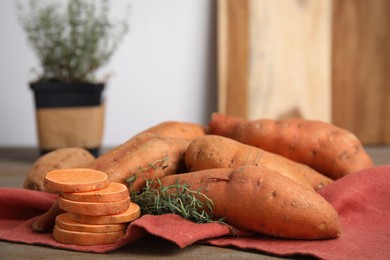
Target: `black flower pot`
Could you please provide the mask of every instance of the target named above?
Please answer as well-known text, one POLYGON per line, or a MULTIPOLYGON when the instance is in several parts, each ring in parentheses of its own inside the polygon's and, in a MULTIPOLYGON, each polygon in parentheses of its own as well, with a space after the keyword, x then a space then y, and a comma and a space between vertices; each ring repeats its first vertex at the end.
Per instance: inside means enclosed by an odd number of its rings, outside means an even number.
POLYGON ((104 106, 102 94, 104 89, 104 84, 75 83, 51 82, 46 82, 42 83, 32 83, 30 86, 34 93, 36 114, 37 129, 40 153, 43 154, 56 149, 66 147, 81 147, 89 151, 94 155, 98 157, 102 140, 104 127, 104 106))

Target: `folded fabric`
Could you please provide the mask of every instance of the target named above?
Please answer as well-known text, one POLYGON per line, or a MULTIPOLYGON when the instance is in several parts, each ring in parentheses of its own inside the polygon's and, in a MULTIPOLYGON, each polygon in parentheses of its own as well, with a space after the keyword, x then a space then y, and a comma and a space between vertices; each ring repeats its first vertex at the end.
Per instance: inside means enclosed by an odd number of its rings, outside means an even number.
POLYGON ((56 242, 53 238, 51 233, 41 234, 32 231, 31 226, 37 216, 45 212, 55 202, 56 196, 51 194, 23 189, 7 188, 0 188, 0 239, 13 242, 42 245, 71 250, 100 253, 109 252, 135 241, 149 234, 157 236, 170 241, 182 248, 195 243, 199 243, 223 247, 233 247, 244 249, 256 250, 280 256, 309 255, 324 259, 390 259, 390 166, 375 167, 351 174, 323 188, 320 192, 336 209, 339 213, 343 228, 340 238, 329 240, 302 240, 282 239, 259 235, 231 236, 229 227, 217 223, 201 224, 195 224, 176 215, 170 214, 159 216, 145 215, 130 224, 127 229, 126 235, 113 244, 94 246, 83 246, 67 245, 56 242))

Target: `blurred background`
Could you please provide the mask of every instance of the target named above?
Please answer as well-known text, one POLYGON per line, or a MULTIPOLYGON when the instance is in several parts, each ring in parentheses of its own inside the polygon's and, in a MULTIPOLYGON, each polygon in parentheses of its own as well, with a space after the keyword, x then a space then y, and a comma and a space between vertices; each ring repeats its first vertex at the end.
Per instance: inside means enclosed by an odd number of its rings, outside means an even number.
MULTIPOLYGON (((175 120, 202 123, 206 123, 211 112, 216 110, 216 92, 217 88, 216 67, 216 2, 207 0, 192 0, 188 1, 174 0, 163 1, 157 0, 140 0, 118 1, 110 0, 110 12, 113 17, 123 18, 125 6, 130 3, 129 30, 108 64, 98 72, 103 79, 108 73, 110 77, 104 95, 106 104, 105 125, 103 140, 103 146, 115 146, 127 140, 133 135, 146 128, 166 120, 175 120)), ((38 61, 27 41, 27 37, 18 21, 16 5, 16 0, 0 0, 0 79, 0 146, 37 146, 33 93, 27 84, 36 77, 32 69, 37 67, 38 61)), ((21 0, 22 5, 29 2, 21 0)))
MULTIPOLYGON (((390 144, 390 89, 388 85, 390 72, 390 1, 384 0, 221 0, 217 1, 203 0, 147 0, 130 0, 129 31, 107 66, 98 72, 103 79, 108 73, 110 77, 105 92, 106 110, 103 146, 116 146, 146 128, 166 120, 175 120, 206 124, 211 112, 218 111, 251 119, 262 117, 274 118, 303 117, 331 122, 355 133, 366 145, 390 144)), ((37 60, 17 19, 15 2, 11 0, 1 0, 0 5, 0 79, 0 146, 36 146, 37 142, 34 114, 33 95, 27 84, 35 77, 31 69, 37 66, 37 60)), ((109 0, 112 16, 122 15, 125 1, 109 0)))

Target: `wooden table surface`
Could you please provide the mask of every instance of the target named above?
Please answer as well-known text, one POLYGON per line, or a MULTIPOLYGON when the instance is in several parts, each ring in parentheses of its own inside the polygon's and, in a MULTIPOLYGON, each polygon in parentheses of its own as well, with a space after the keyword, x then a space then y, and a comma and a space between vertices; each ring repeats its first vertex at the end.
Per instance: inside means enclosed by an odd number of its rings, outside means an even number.
MULTIPOLYGON (((59 258, 64 260, 69 259, 118 259, 122 258, 131 259, 200 259, 304 259, 302 256, 294 258, 281 258, 261 253, 257 251, 244 251, 233 248, 222 248, 204 245, 192 245, 185 248, 181 249, 174 244, 162 239, 153 236, 149 236, 132 244, 130 244, 112 252, 104 254, 98 254, 77 252, 35 245, 29 245, 0 241, 0 259, 55 259, 59 258)), ((24 179, 33 162, 39 157, 36 149, 30 148, 0 148, 0 187, 10 187, 21 188, 24 179)), ((368 151, 372 156, 376 165, 390 164, 390 147, 367 147, 368 151)))

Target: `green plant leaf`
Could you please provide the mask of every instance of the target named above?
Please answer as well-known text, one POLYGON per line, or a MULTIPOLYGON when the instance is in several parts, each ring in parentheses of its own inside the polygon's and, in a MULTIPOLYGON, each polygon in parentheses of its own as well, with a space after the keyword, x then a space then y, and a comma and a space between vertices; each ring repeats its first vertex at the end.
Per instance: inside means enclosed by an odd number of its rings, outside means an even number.
POLYGON ((35 0, 30 0, 28 6, 26 7, 18 3, 18 15, 20 23, 27 35, 28 41, 40 61, 42 72, 38 81, 44 81, 51 80, 67 82, 94 82, 96 78, 96 71, 103 66, 107 64, 128 30, 128 12, 125 13, 124 19, 115 23, 109 16, 109 5, 107 0, 96 1, 68 0, 65 6, 62 1, 50 1, 43 2, 35 0))

